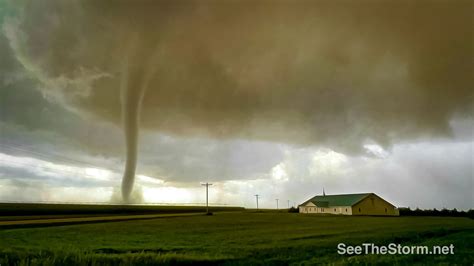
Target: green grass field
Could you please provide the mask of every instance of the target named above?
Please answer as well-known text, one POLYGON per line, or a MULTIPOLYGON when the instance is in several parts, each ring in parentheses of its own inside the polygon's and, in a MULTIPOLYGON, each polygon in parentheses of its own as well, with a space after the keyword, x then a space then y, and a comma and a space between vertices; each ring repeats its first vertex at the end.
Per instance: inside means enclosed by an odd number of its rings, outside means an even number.
POLYGON ((1 265, 107 265, 145 265, 168 264, 281 265, 293 264, 297 265, 326 264, 365 264, 379 262, 390 264, 448 264, 471 265, 474 261, 474 220, 466 218, 434 217, 344 217, 305 215, 301 214, 268 212, 248 212, 216 213, 212 216, 179 217, 150 220, 130 221, 37 228, 15 229, 0 229, 0 261, 1 265), (339 242, 356 245, 368 242, 378 244, 400 243, 404 245, 444 245, 455 244, 454 255, 359 255, 355 256, 339 255, 336 250, 339 242))

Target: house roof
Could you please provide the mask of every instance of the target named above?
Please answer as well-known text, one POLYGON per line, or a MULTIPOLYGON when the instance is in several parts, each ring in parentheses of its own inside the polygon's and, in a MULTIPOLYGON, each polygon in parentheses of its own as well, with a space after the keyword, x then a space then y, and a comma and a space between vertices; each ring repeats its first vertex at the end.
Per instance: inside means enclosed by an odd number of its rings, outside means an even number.
POLYGON ((320 207, 344 206, 352 206, 373 193, 362 193, 358 194, 351 194, 329 195, 322 195, 316 196, 308 200, 301 204, 301 205, 305 205, 309 202, 311 202, 317 206, 320 207))

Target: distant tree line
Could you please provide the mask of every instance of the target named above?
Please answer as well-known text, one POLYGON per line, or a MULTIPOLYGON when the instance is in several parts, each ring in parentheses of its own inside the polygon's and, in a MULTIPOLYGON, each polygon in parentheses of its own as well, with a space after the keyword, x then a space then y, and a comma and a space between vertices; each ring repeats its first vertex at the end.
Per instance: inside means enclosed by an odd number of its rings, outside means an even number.
MULTIPOLYGON (((400 216, 438 216, 461 217, 468 217, 472 219, 474 219, 474 209, 471 209, 467 211, 458 211, 456 208, 452 209, 448 209, 444 208, 440 210, 434 209, 424 209, 424 210, 417 208, 413 210, 409 208, 408 208, 400 207, 402 208, 398 208, 400 216)), ((299 213, 298 208, 291 207, 288 211, 288 212, 293 213, 299 213)))
POLYGON ((288 212, 293 213, 298 213, 299 211, 299 209, 294 207, 290 207, 292 208, 288 209, 288 212))
POLYGON ((434 209, 424 209, 424 210, 417 208, 413 210, 409 208, 399 208, 400 217, 401 216, 440 216, 461 217, 468 217, 472 219, 474 219, 474 210, 472 209, 471 209, 467 211, 458 211, 456 208, 452 209, 448 209, 444 208, 440 210, 434 209))

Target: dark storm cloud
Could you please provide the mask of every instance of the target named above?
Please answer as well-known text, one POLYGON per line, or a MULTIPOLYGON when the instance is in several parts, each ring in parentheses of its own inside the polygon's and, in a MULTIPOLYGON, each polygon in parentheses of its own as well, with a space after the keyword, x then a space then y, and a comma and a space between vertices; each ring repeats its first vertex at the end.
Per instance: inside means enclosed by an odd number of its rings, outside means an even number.
MULTIPOLYGON (((24 68, 16 58, 4 34, 0 34, 0 139, 0 145, 25 146, 39 153, 47 152, 54 149, 67 153, 77 151, 97 156, 113 157, 123 152, 122 142, 122 136, 116 132, 117 127, 108 123, 100 123, 88 120, 76 113, 72 112, 55 102, 49 101, 44 97, 40 89, 45 84, 39 84, 36 78, 26 73, 24 68)), ((6 150, 4 146, 0 146, 0 151, 12 153, 6 150)), ((17 150, 16 155, 21 153, 17 150)), ((22 154, 28 156, 32 154, 22 154)))
POLYGON ((470 110, 472 99, 472 58, 471 5, 470 1, 370 2, 357 3, 337 2, 232 1, 224 3, 209 1, 137 1, 132 4, 128 1, 42 1, 16 2, 22 15, 3 26, 11 44, 25 66, 49 85, 42 92, 77 109, 120 124, 121 111, 120 92, 124 61, 129 60, 134 70, 126 71, 136 84, 127 89, 138 92, 146 86, 141 121, 142 127, 185 135, 200 134, 222 137, 236 136, 302 143, 317 143, 346 149, 356 149, 367 137, 384 144, 396 139, 449 133, 448 120, 453 112, 470 110))

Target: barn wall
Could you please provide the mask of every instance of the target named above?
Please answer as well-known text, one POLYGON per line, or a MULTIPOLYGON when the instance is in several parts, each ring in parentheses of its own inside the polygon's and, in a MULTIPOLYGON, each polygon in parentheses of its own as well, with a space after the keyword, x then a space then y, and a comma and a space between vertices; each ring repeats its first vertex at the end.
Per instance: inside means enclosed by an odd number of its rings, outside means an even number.
POLYGON ((302 206, 299 207, 299 213, 315 213, 314 208, 316 208, 316 207, 312 202, 308 202, 306 205, 302 206))
POLYGON ((309 213, 328 214, 349 215, 353 214, 352 213, 352 209, 350 206, 346 206, 330 207, 324 208, 318 207, 311 203, 304 206, 300 206, 299 208, 299 212, 302 213, 309 213))
POLYGON ((399 214, 398 209, 396 208, 379 197, 375 195, 370 195, 358 203, 352 206, 352 211, 353 215, 373 215, 394 216, 398 216, 399 214))

